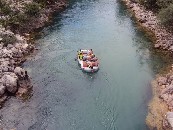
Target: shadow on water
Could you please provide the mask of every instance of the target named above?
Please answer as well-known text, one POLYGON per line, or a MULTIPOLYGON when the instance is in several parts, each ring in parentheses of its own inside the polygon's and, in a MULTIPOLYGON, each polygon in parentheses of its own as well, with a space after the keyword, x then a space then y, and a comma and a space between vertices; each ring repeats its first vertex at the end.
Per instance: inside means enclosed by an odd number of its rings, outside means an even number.
POLYGON ((120 0, 118 0, 116 1, 117 5, 116 11, 117 9, 116 13, 117 11, 117 15, 120 19, 121 17, 123 21, 123 18, 126 18, 124 17, 129 18, 128 14, 129 16, 130 14, 127 9, 123 2, 120 0))
MULTIPOLYGON (((142 66, 145 63, 147 63, 153 71, 153 75, 155 75, 162 71, 173 63, 173 60, 171 54, 167 52, 158 50, 154 48, 154 44, 150 39, 149 41, 149 36, 146 36, 142 30, 136 29, 135 28, 135 33, 136 37, 134 38, 135 42, 134 46, 138 47, 137 48, 136 51, 139 57, 139 62, 142 66), (145 39, 146 39, 146 41, 142 40, 145 39)), ((135 27, 135 24, 134 25, 135 27)))

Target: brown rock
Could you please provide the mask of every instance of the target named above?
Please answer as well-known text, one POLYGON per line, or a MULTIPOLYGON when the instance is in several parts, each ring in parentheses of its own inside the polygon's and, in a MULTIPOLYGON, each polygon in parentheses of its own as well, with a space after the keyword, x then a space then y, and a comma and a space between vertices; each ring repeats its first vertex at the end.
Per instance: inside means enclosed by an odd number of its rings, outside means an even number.
POLYGON ((17 67, 14 69, 14 73, 20 78, 24 78, 25 76, 25 70, 24 69, 20 67, 17 67))
POLYGON ((155 44, 154 47, 156 48, 160 48, 162 46, 159 44, 155 44))
POLYGON ((5 93, 6 87, 2 84, 0 84, 0 97, 5 93))
POLYGON ((164 101, 168 101, 169 95, 167 94, 163 94, 162 93, 161 98, 163 98, 164 101))
POLYGON ((167 78, 165 77, 159 77, 158 80, 157 80, 159 85, 166 85, 167 83, 167 78))
POLYGON ((11 75, 5 75, 1 78, 2 80, 3 85, 6 86, 7 90, 12 93, 15 93, 17 90, 17 84, 18 78, 14 73, 11 75))
POLYGON ((167 112, 166 116, 168 121, 172 128, 173 128, 173 112, 167 112))
POLYGON ((161 95, 166 94, 164 93, 168 93, 171 94, 173 91, 173 85, 172 84, 170 85, 164 89, 162 90, 161 95))
POLYGON ((7 96, 5 95, 3 96, 1 96, 0 99, 0 107, 2 104, 3 103, 7 100, 7 96))
POLYGON ((23 97, 28 93, 28 89, 24 88, 19 88, 16 94, 18 97, 23 97))

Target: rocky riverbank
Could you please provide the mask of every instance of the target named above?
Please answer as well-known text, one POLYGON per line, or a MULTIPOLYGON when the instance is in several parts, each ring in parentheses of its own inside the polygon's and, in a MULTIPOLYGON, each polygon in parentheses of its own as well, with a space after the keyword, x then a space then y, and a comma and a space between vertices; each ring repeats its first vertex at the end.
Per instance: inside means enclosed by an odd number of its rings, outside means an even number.
MULTIPOLYGON (((53 4, 49 3, 49 5, 41 9, 39 13, 39 17, 31 17, 29 22, 24 23, 22 26, 11 26, 9 25, 5 27, 1 25, 0 26, 0 106, 11 96, 15 96, 19 97, 23 99, 27 97, 29 93, 32 88, 32 83, 31 83, 29 75, 26 70, 24 70, 21 66, 22 63, 26 60, 26 56, 30 54, 31 52, 35 50, 34 44, 30 42, 30 33, 45 26, 46 23, 48 23, 49 19, 55 11, 60 11, 66 7, 67 3, 64 1, 58 1, 53 4)), ((7 3, 13 12, 11 13, 18 11, 18 12, 22 12, 23 6, 24 4, 33 2, 32 0, 24 1, 26 3, 23 3, 23 1, 8 0, 7 3)), ((4 14, 0 12, 0 20, 4 22, 5 21, 6 22, 10 21, 9 16, 4 14)))
POLYGON ((35 47, 31 44, 27 43, 27 39, 25 37, 18 35, 20 34, 15 34, 9 30, 5 30, 5 28, 1 27, 0 30, 0 36, 3 38, 0 38, 1 42, 0 47, 0 104, 2 104, 7 98, 9 94, 21 96, 24 94, 25 94, 30 90, 32 86, 30 82, 30 79, 28 75, 26 70, 22 69, 20 66, 21 63, 25 61, 25 60, 24 56, 30 53, 34 48, 35 47), (7 36, 9 39, 12 38, 15 40, 15 43, 11 44, 5 45, 4 40, 7 36))
MULTIPOLYGON (((151 129, 156 129, 161 130, 165 129, 168 130, 172 130, 173 128, 173 77, 173 69, 171 69, 169 73, 164 75, 158 75, 152 84, 153 88, 153 98, 149 105, 149 110, 148 115, 146 121, 148 125, 151 129)), ((161 25, 155 14, 151 11, 146 10, 146 9, 135 0, 123 0, 123 1, 132 13, 133 15, 136 19, 138 23, 147 33, 151 34, 154 45, 155 48, 164 50, 168 51, 172 53, 173 51, 173 34, 161 25)))

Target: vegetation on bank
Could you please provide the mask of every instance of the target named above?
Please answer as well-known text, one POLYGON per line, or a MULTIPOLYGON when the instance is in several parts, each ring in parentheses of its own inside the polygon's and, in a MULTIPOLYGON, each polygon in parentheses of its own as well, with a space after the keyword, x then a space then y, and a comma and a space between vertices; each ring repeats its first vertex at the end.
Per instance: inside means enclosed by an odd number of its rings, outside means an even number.
POLYGON ((151 10, 157 13, 158 17, 159 17, 162 24, 166 26, 173 26, 173 0, 135 0, 138 2, 146 7, 146 8, 151 10))
POLYGON ((61 1, 59 0, 33 0, 29 1, 17 0, 19 1, 14 0, 10 0, 8 1, 4 0, 0 0, 0 25, 4 26, 2 27, 6 27, 10 28, 13 32, 19 31, 17 32, 21 32, 28 29, 28 28, 32 27, 33 24, 37 25, 37 19, 42 17, 42 13, 41 12, 45 11, 44 9, 52 5, 55 5, 55 3, 61 1))
POLYGON ((2 43, 4 43, 3 47, 4 46, 7 46, 9 44, 14 44, 17 40, 15 36, 14 35, 10 35, 6 34, 7 35, 1 35, 3 36, 0 35, 1 38, 2 36, 2 43))

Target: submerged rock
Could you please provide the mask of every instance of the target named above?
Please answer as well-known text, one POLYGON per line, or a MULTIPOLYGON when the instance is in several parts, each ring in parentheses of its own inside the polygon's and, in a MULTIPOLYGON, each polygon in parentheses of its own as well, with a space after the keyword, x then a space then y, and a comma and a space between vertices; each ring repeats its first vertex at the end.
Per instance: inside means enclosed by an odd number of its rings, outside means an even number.
POLYGON ((26 97, 28 94, 28 89, 24 88, 19 88, 16 94, 17 97, 24 98, 28 98, 26 97))

